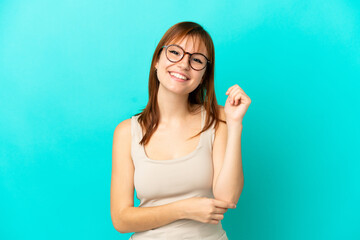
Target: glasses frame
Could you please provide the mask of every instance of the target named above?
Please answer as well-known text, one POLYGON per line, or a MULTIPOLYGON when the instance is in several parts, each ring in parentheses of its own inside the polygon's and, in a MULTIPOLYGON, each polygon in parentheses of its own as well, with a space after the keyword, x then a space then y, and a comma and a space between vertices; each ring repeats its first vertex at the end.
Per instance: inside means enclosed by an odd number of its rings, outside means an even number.
POLYGON ((160 48, 165 48, 165 54, 167 58, 169 61, 174 63, 178 62, 182 60, 186 54, 189 54, 189 63, 190 67, 196 71, 200 71, 207 67, 208 64, 212 64, 211 63, 205 55, 201 53, 191 53, 187 52, 180 46, 176 44, 172 44, 168 45, 165 45, 160 48), (203 56, 204 56, 207 61, 205 65, 202 69, 195 69, 191 64, 190 60, 193 54, 199 54, 203 56), (170 46, 174 46, 178 47, 183 51, 183 55, 182 56, 178 61, 174 61, 170 60, 168 56, 167 55, 167 48, 170 46))

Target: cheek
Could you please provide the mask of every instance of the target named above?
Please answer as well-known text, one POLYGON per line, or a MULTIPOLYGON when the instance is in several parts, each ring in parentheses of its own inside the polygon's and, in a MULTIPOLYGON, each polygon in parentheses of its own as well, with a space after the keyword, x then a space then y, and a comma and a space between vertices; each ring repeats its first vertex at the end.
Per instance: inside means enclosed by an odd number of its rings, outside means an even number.
POLYGON ((161 61, 160 63, 160 67, 165 71, 167 72, 169 67, 173 64, 172 63, 168 61, 161 61))
POLYGON ((201 79, 202 81, 205 76, 205 72, 201 72, 203 73, 199 73, 198 77, 199 75, 198 79, 199 77, 200 81, 201 79))

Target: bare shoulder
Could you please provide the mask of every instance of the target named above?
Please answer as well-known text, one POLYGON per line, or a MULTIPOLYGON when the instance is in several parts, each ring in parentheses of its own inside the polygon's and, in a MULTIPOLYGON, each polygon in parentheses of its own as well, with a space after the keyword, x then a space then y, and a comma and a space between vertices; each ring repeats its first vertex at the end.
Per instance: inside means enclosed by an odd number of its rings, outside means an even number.
POLYGON ((113 138, 113 149, 112 153, 113 157, 112 160, 113 170, 113 174, 118 174, 119 170, 119 166, 125 163, 126 164, 132 164, 131 157, 131 138, 132 140, 131 133, 131 119, 126 119, 119 123, 116 127, 114 131, 113 138))
POLYGON ((114 132, 114 137, 131 137, 131 118, 124 120, 117 125, 114 132))

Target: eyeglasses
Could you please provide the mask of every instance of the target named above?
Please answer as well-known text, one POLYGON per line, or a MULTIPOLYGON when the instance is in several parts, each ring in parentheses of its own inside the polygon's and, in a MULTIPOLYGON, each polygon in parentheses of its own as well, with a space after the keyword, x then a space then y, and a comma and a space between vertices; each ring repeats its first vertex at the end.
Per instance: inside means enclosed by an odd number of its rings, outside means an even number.
POLYGON ((208 63, 211 63, 204 54, 200 53, 193 53, 185 52, 185 50, 181 47, 175 44, 170 44, 172 45, 165 45, 161 48, 165 47, 166 51, 166 56, 168 60, 175 63, 181 61, 185 55, 185 54, 189 54, 190 56, 189 61, 191 68, 197 71, 199 71, 203 69, 207 66, 208 63))

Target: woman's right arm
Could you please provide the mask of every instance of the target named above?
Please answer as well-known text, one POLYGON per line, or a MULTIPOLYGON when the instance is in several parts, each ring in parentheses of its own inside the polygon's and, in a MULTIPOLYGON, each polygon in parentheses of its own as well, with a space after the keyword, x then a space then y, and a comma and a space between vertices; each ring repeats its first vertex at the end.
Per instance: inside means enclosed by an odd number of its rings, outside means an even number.
POLYGON ((123 209, 121 218, 121 224, 117 226, 118 228, 115 227, 118 231, 122 233, 137 232, 144 231, 157 228, 165 225, 175 221, 182 218, 179 209, 179 205, 180 201, 177 202, 175 202, 159 206, 151 207, 130 207, 123 209))
POLYGON ((118 125, 115 129, 113 137, 112 166, 110 202, 111 218, 115 229, 121 233, 138 232, 157 228, 177 220, 183 218, 182 205, 182 201, 179 201, 160 206, 150 207, 134 207, 134 167, 131 156, 131 119, 126 119, 118 125))

